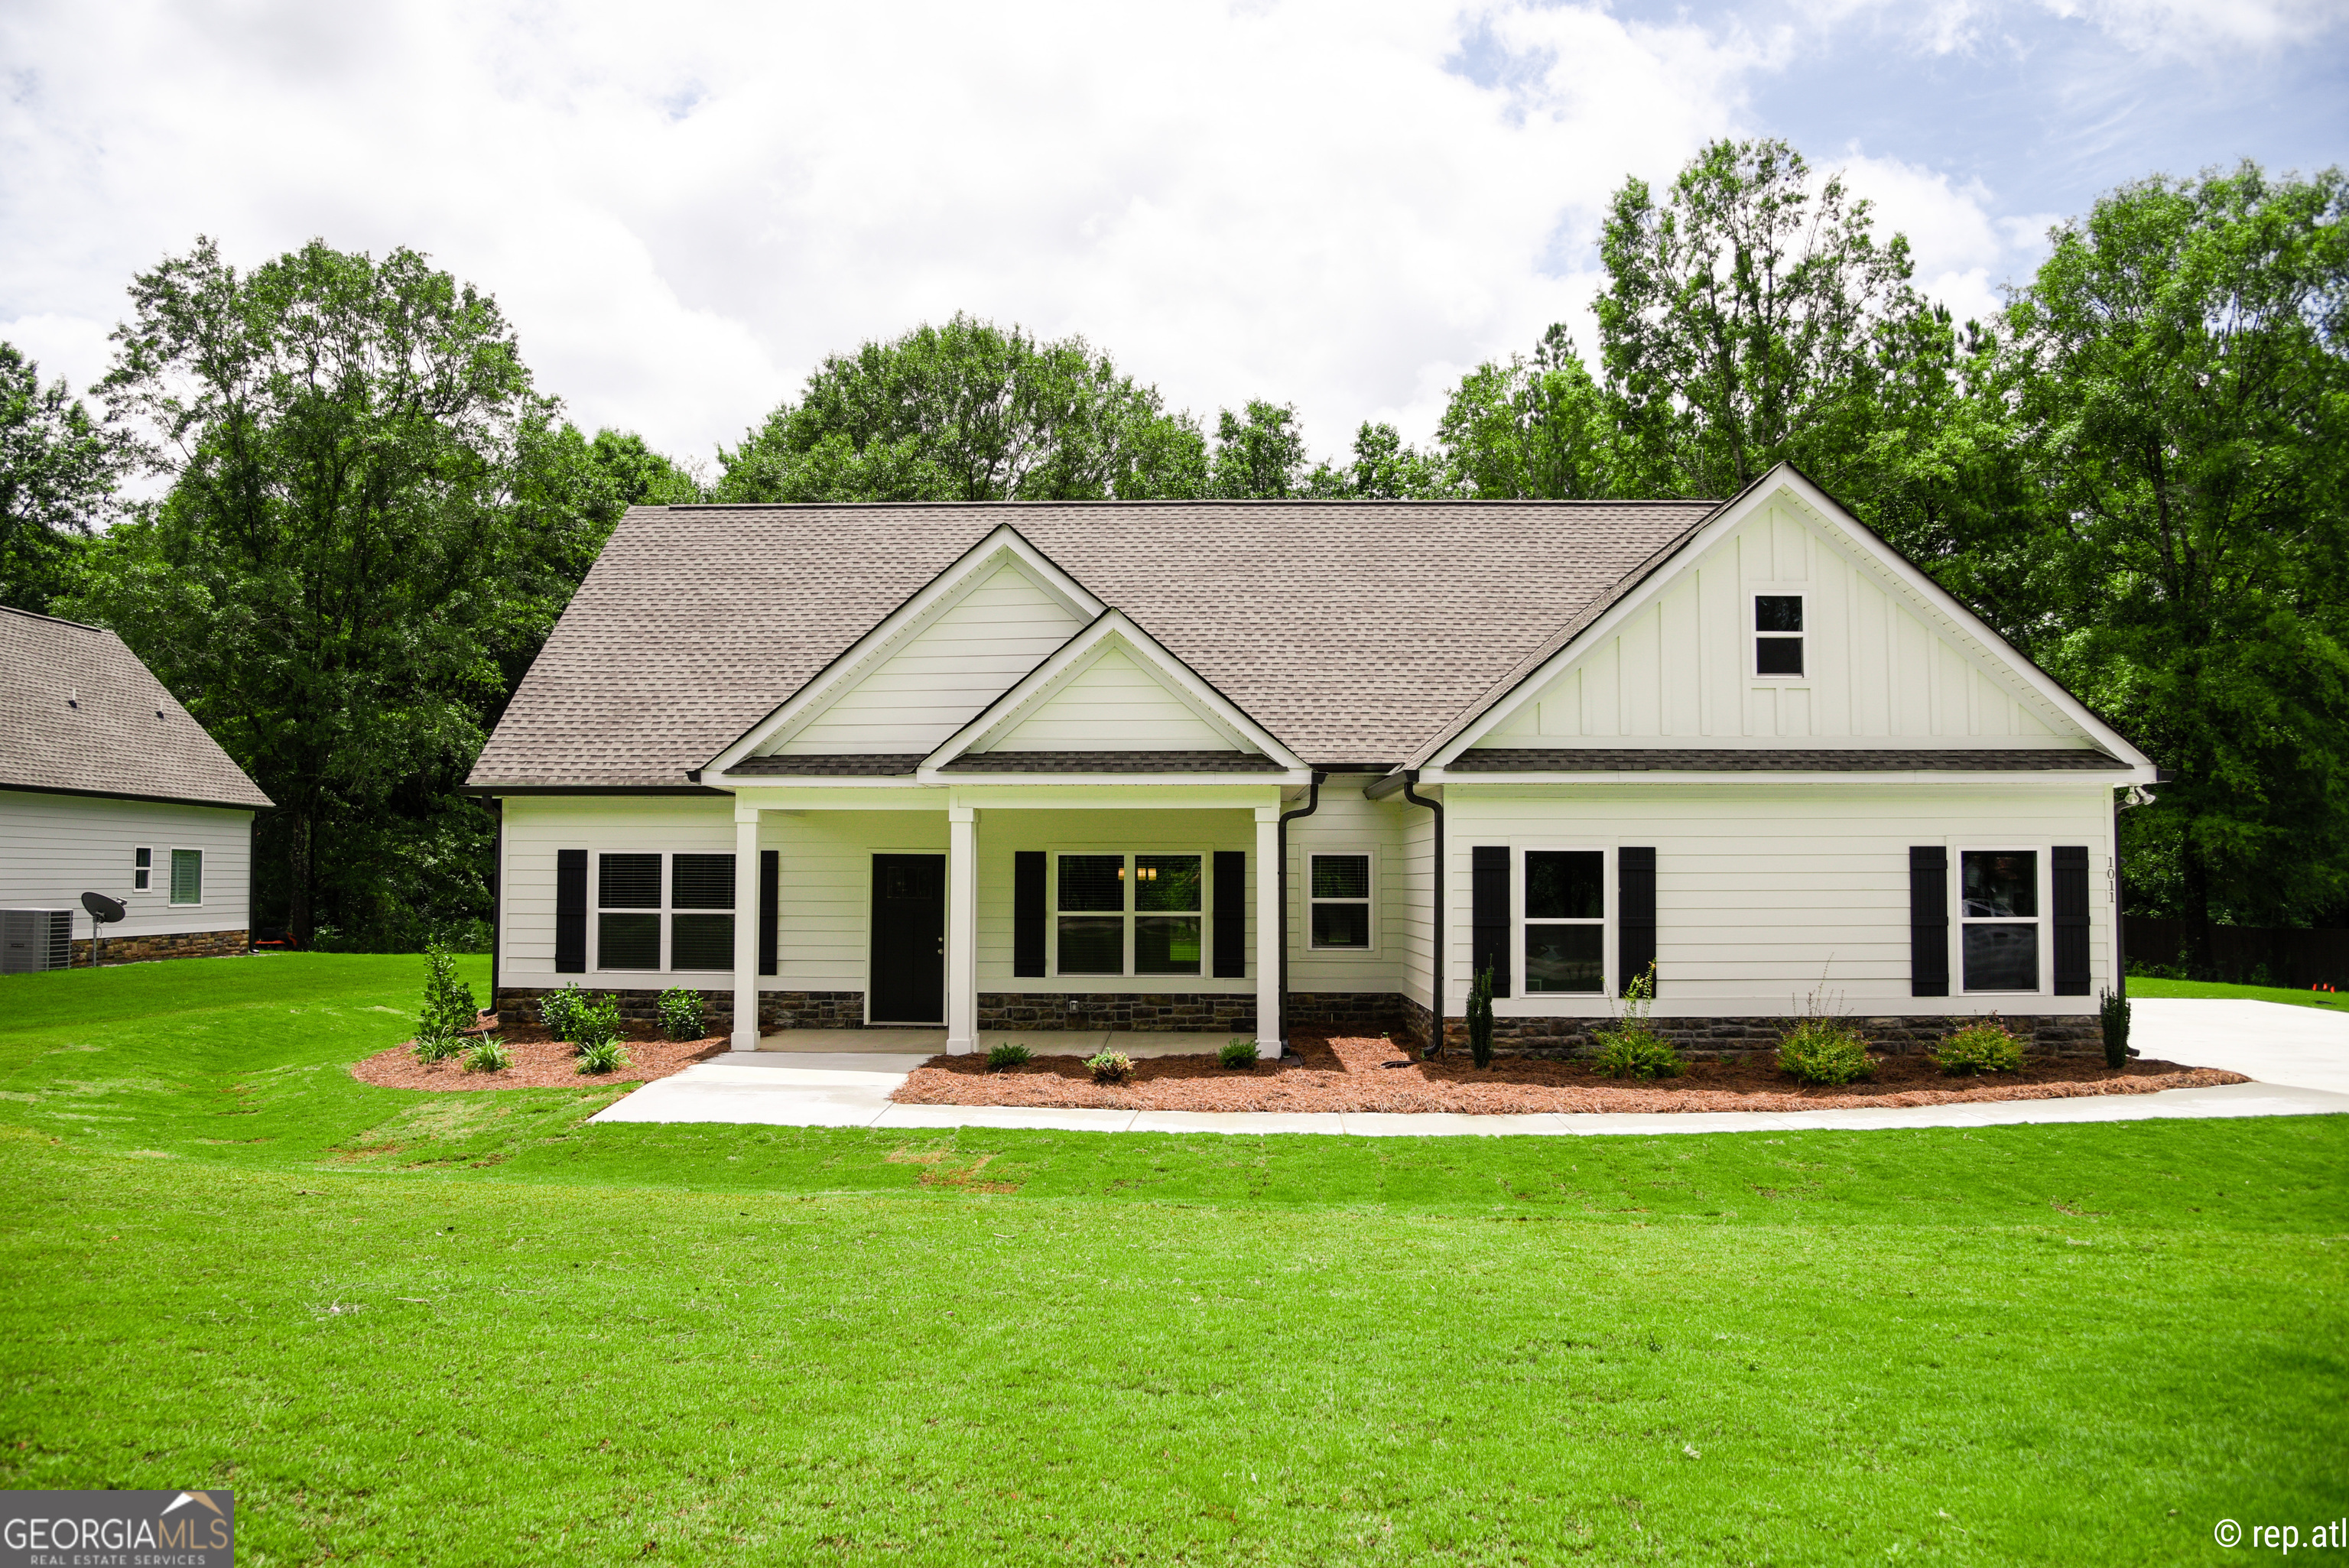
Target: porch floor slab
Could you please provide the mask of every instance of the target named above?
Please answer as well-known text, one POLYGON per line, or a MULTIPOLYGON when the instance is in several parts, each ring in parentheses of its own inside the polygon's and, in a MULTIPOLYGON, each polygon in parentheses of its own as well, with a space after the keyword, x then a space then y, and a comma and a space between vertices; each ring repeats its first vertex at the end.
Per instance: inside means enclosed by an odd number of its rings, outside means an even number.
MULTIPOLYGON (((978 1038, 981 1053, 1003 1042, 1026 1045, 1035 1055, 1090 1055, 1112 1047, 1136 1057, 1192 1054, 1212 1055, 1234 1035, 1206 1032, 1078 1030, 982 1030, 978 1038)), ((947 1037, 944 1029, 893 1028, 780 1030, 761 1036, 759 1052, 787 1055, 855 1053, 926 1057, 944 1052, 947 1037)))

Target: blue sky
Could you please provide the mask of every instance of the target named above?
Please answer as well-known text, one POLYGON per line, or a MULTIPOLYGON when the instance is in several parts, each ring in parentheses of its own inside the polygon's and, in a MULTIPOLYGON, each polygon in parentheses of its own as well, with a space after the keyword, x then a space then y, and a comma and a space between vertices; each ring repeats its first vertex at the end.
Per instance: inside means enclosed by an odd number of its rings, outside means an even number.
POLYGON ((1202 416, 1255 396, 1298 403, 1317 451, 1337 454, 1366 418, 1426 437, 1461 372, 1567 321, 1589 351, 1599 214, 1627 175, 1663 183, 1712 137, 1780 135, 1844 177, 1913 242, 1920 284, 1964 315, 1986 312, 2037 260, 2045 226, 2123 180, 2254 157, 2281 170, 2349 161, 2349 6, 2337 0, 1855 0, 1712 6, 1509 0, 1178 0, 1117 7, 1074 0, 873 4, 455 0, 325 8, 305 0, 16 0, 0 9, 0 334, 80 387, 103 370, 129 276, 207 233, 247 265, 319 236, 347 250, 411 245, 500 299, 540 380, 585 424, 622 426, 702 462, 795 389, 820 356, 962 308, 1055 335, 1078 331, 1202 416))

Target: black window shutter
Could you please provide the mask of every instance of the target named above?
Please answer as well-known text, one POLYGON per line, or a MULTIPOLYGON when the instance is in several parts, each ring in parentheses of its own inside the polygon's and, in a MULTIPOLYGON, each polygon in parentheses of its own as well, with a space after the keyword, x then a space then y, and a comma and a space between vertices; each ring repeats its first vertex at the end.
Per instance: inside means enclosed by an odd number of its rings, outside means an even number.
POLYGON ((1626 989, 1655 962, 1657 947, 1656 876, 1656 851, 1654 847, 1621 847, 1618 850, 1619 985, 1626 989))
POLYGON ((1506 846, 1475 846, 1472 848, 1471 953, 1471 985, 1489 968, 1493 975, 1493 996, 1505 997, 1512 995, 1509 933, 1510 889, 1510 850, 1506 846))
POLYGON ((2088 849, 2085 846, 2054 846, 2052 855, 2054 992, 2059 995, 2087 995, 2090 989, 2088 849))
POLYGON ((1247 972, 1247 942, 1246 851, 1224 851, 1214 853, 1214 975, 1220 978, 1245 978, 1247 972))
POLYGON ((587 901, 587 851, 565 849, 557 851, 554 952, 554 971, 564 974, 585 973, 587 901))
POLYGON ((758 911, 759 927, 759 975, 771 977, 778 973, 779 884, 779 851, 761 851, 760 856, 758 911))
POLYGON ((1912 846, 1909 851, 1909 873, 1911 903, 1911 995, 1915 996, 1947 996, 1950 993, 1950 953, 1946 848, 1938 845, 1912 846))
POLYGON ((1043 977, 1047 972, 1047 857, 1044 851, 1015 851, 1013 932, 1013 975, 1019 977, 1043 977))

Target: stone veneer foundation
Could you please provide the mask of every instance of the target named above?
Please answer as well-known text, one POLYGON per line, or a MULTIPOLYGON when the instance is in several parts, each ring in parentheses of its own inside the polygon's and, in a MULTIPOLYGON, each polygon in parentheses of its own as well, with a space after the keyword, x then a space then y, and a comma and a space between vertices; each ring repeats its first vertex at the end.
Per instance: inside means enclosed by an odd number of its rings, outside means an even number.
MULTIPOLYGON (((243 929, 190 933, 160 934, 108 937, 103 944, 102 957, 105 965, 243 954, 249 950, 249 933, 243 929)), ((88 965, 91 944, 87 938, 71 940, 71 962, 76 967, 88 965)))
POLYGON ((1256 1029, 1256 997, 1252 992, 1189 994, 1041 993, 979 993, 978 1026, 981 1030, 1131 1030, 1191 1032, 1222 1036, 1253 1035, 1256 1029))

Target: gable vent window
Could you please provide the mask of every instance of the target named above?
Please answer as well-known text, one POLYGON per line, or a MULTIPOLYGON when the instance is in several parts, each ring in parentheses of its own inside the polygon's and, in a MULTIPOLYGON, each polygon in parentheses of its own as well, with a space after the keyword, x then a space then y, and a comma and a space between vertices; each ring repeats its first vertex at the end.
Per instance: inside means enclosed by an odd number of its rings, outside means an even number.
POLYGON ((1805 674, 1804 633, 1804 596, 1799 594, 1761 594, 1754 597, 1755 674, 1760 676, 1801 676, 1805 674))
POLYGON ((1057 855, 1052 885, 1058 975, 1069 976, 1139 975, 1200 975, 1206 934, 1205 856, 1197 853, 1064 853, 1057 855))
POLYGON ((1310 857, 1310 944, 1313 948, 1367 950, 1372 945, 1371 857, 1367 854, 1316 854, 1310 857))
POLYGON ((1525 852, 1523 985, 1526 993, 1601 993, 1605 992, 1605 854, 1599 851, 1528 851, 1525 852))
POLYGON ((1961 857, 1961 908, 1962 980, 1966 991, 2037 992, 2040 988, 2040 955, 2038 855, 2035 851, 1962 851, 1961 857))

